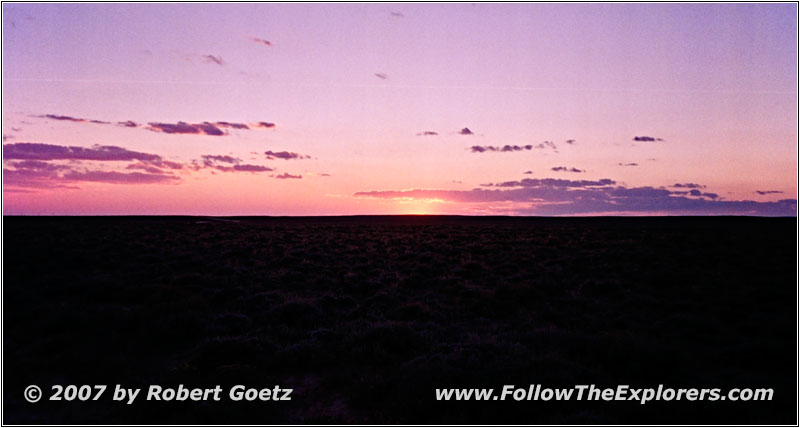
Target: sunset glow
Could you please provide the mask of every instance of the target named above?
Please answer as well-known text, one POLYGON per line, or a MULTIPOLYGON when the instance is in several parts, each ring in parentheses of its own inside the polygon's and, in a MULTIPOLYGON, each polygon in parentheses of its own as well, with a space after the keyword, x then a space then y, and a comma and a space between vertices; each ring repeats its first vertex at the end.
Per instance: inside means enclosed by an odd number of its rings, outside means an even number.
POLYGON ((673 215, 696 214, 795 215, 797 188, 797 4, 3 4, 3 214, 57 214, 336 215, 365 214, 568 215, 673 215))

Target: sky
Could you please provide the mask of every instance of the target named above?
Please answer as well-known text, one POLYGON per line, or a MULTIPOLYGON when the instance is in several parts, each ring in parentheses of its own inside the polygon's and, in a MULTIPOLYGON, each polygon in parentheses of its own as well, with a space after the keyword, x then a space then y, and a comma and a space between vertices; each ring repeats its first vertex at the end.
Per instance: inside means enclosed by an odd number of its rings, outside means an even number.
POLYGON ((736 215, 795 216, 797 195, 798 100, 797 4, 180 4, 2 4, 3 215, 115 215, 119 214, 266 215, 432 214, 493 215, 736 215))

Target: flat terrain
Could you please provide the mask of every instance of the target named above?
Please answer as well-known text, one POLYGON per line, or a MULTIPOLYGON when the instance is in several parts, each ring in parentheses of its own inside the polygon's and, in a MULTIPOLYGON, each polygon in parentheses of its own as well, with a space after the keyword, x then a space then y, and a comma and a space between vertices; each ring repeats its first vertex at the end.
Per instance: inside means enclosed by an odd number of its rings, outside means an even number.
POLYGON ((3 423, 85 423, 119 424, 276 423, 513 423, 517 424, 620 423, 796 423, 796 218, 576 218, 572 219, 413 217, 260 218, 140 217, 3 217, 3 423), (603 388, 626 384, 637 387, 707 388, 774 388, 774 400, 767 402, 635 402, 539 401, 436 402, 434 388, 500 388, 507 383, 526 387, 531 383, 554 387, 593 383, 603 388), (128 387, 236 385, 294 388, 291 402, 145 402, 142 396, 132 406, 110 401, 111 390, 98 402, 48 402, 51 384, 118 384, 128 387), (43 387, 46 398, 35 405, 24 401, 22 391, 31 383, 43 387))

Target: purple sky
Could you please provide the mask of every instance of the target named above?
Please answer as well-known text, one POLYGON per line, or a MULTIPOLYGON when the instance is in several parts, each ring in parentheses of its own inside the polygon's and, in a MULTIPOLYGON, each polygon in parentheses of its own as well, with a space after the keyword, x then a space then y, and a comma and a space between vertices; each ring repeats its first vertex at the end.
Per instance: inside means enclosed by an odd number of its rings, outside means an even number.
POLYGON ((554 215, 723 214, 795 215, 797 188, 797 4, 11 4, 3 4, 3 214, 176 214, 251 215, 402 214, 406 213, 554 215))

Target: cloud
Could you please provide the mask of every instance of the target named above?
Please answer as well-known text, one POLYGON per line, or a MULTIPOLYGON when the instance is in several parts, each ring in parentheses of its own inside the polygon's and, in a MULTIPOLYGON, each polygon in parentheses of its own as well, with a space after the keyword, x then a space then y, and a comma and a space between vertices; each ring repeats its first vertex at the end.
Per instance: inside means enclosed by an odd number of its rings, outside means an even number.
POLYGON ((556 144, 550 141, 545 141, 535 145, 530 144, 522 146, 516 145, 492 146, 471 146, 470 148, 471 152, 475 153, 496 152, 507 152, 528 151, 536 149, 551 149, 557 152, 557 148, 556 144))
POLYGON ((280 179, 302 179, 302 175, 293 175, 286 173, 285 173, 275 176, 275 178, 280 179))
POLYGON ((202 155, 201 157, 203 160, 204 165, 209 166, 213 165, 215 163, 224 163, 237 164, 242 161, 241 159, 226 155, 202 155))
POLYGON ((223 121, 219 121, 214 123, 217 127, 221 127, 237 129, 250 129, 248 125, 243 123, 234 123, 223 121))
POLYGON ((148 124, 148 129, 155 132, 160 132, 170 134, 201 134, 213 136, 222 136, 227 134, 215 125, 209 122, 205 122, 197 124, 191 124, 180 121, 174 124, 170 123, 162 123, 152 122, 148 124))
POLYGON ((77 118, 69 116, 62 115, 48 114, 43 115, 33 116, 35 117, 61 121, 66 121, 82 123, 108 124, 111 122, 89 119, 77 118))
POLYGON ((131 120, 114 122, 115 123, 91 119, 76 118, 71 116, 47 114, 43 115, 31 116, 34 117, 79 123, 91 123, 120 126, 130 128, 143 128, 151 131, 172 134, 191 134, 216 136, 229 135, 223 129, 234 129, 249 130, 252 128, 276 128, 274 123, 262 121, 251 124, 225 121, 190 123, 180 121, 176 123, 156 122, 150 122, 145 126, 131 120))
POLYGON ((762 190, 757 190, 754 192, 760 195, 774 194, 778 194, 785 193, 782 191, 772 190, 760 191, 762 190))
POLYGON ((438 134, 437 132, 433 131, 424 131, 420 133, 415 134, 418 136, 437 136, 438 134))
POLYGON ((474 135, 474 134, 469 128, 465 127, 458 133, 461 135, 474 135))
POLYGON ((669 187, 676 188, 699 189, 707 188, 705 187, 707 186, 694 183, 676 183, 669 187))
POLYGON ((374 75, 380 79, 385 80, 389 79, 388 78, 388 75, 384 73, 374 73, 374 75))
POLYGON ((135 160, 150 161, 158 161, 162 160, 160 156, 153 154, 131 151, 121 147, 96 145, 88 148, 73 146, 63 146, 40 143, 15 143, 3 145, 3 159, 38 160, 86 160, 109 161, 131 161, 135 160))
POLYGON ((572 167, 572 168, 561 166, 559 167, 552 167, 551 170, 554 171, 559 172, 559 171, 563 172, 567 172, 582 173, 586 171, 572 167))
POLYGON ((14 138, 13 135, 6 134, 2 134, 2 141, 4 142, 13 138, 14 138))
POLYGON ((310 159, 311 157, 307 155, 302 155, 297 153, 284 151, 276 152, 270 150, 265 152, 266 158, 271 160, 276 159, 290 160, 297 159, 310 159))
POLYGON ((646 142, 665 141, 661 138, 659 138, 647 136, 634 136, 633 141, 642 142, 646 142))
POLYGON ((147 184, 173 182, 180 180, 177 176, 171 174, 149 173, 143 173, 137 172, 125 173, 114 171, 96 171, 83 171, 85 172, 73 171, 66 174, 61 178, 67 181, 78 181, 99 182, 113 184, 147 184))
POLYGON ((572 145, 573 144, 577 141, 573 139, 567 139, 569 140, 565 140, 565 143, 572 145))
POLYGON ((46 171, 53 171, 66 170, 71 169, 69 166, 56 164, 51 163, 38 160, 25 160, 21 161, 12 161, 6 162, 11 166, 17 169, 33 170, 46 171))
POLYGON ((391 17, 398 18, 402 18, 406 16, 403 13, 394 11, 391 11, 390 14, 391 17))
POLYGON ((275 170, 269 167, 259 165, 245 164, 237 164, 232 167, 234 171, 249 172, 267 172, 275 170))
POLYGON ((619 166, 638 166, 638 163, 618 163, 619 166))
POLYGON ((494 146, 476 146, 478 145, 470 147, 471 152, 475 153, 494 152, 509 152, 531 150, 535 147, 531 145, 520 146, 516 145, 494 146))
POLYGON ((225 64, 221 56, 217 56, 209 54, 202 56, 202 60, 207 63, 213 63, 221 66, 225 64))
POLYGON ((162 169, 179 169, 184 166, 177 162, 167 161, 156 155, 131 151, 120 147, 112 146, 95 146, 88 148, 32 143, 17 143, 3 146, 4 164, 15 169, 3 168, 4 187, 35 189, 76 189, 75 182, 100 182, 112 184, 141 184, 178 182, 181 178, 171 173, 165 173, 162 169), (102 163, 98 166, 105 169, 91 169, 79 166, 83 161, 100 162, 125 161, 136 161, 127 166, 126 170, 138 169, 145 172, 123 172, 107 169, 102 163), (68 161, 67 165, 51 161, 68 161))
POLYGON ((569 180, 552 178, 534 179, 526 178, 519 181, 508 181, 494 184, 498 187, 541 187, 543 186, 560 188, 561 187, 571 188, 601 186, 610 186, 617 183, 613 180, 605 178, 598 180, 569 180))
POLYGON ((773 202, 737 201, 720 200, 716 193, 700 193, 695 198, 681 195, 687 191, 674 192, 663 188, 618 186, 614 180, 578 181, 542 178, 495 184, 492 189, 452 190, 433 190, 423 189, 356 192, 354 196, 380 199, 425 200, 477 204, 508 202, 516 204, 515 213, 533 215, 554 215, 653 212, 672 214, 708 214, 778 216, 795 216, 797 200, 789 199, 773 202))
POLYGON ((528 175, 533 174, 533 171, 529 170, 527 171, 525 171, 524 174, 528 175))
POLYGON ((261 38, 255 37, 250 37, 250 40, 257 43, 267 46, 271 47, 274 45, 269 41, 261 38))
POLYGON ((266 166, 249 164, 241 164, 241 159, 227 155, 201 155, 201 162, 194 161, 192 169, 196 170, 205 169, 212 169, 223 172, 265 172, 274 171, 274 169, 266 166))
POLYGON ((545 141, 532 147, 538 149, 542 149, 549 148, 554 150, 558 149, 555 143, 551 141, 545 141))

